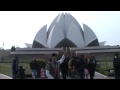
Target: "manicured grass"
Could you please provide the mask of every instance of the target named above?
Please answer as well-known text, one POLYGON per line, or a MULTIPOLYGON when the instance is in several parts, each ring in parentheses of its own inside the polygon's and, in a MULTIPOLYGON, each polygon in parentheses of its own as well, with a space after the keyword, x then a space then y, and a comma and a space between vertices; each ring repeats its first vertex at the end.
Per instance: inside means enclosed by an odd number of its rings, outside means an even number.
MULTIPOLYGON (((7 63, 11 63, 13 59, 9 59, 11 60, 3 60, 3 62, 2 61, 1 59, 0 62, 1 63, 7 63)), ((30 63, 31 60, 21 60, 18 62, 23 63, 30 63)))
POLYGON ((1 51, 0 49, 0 56, 1 58, 4 54, 4 56, 9 56, 10 54, 10 50, 1 51))
POLYGON ((108 62, 99 62, 97 63, 101 66, 97 68, 97 71, 102 74, 107 75, 109 75, 109 70, 113 70, 113 62, 112 61, 108 62))
MULTIPOLYGON (((7 75, 12 77, 12 73, 11 69, 12 63, 0 63, 0 73, 7 75)), ((27 74, 31 74, 31 72, 30 68, 29 63, 19 63, 19 66, 23 66, 26 67, 27 66, 25 73, 27 74)))
MULTIPOLYGON (((112 61, 108 62, 99 62, 97 63, 101 66, 97 68, 97 71, 102 74, 107 75, 109 74, 108 70, 113 69, 113 65, 112 61)), ((2 73, 9 76, 13 76, 12 75, 11 69, 12 63, 0 63, 0 73, 2 73)), ((19 63, 19 66, 25 66, 23 67, 27 66, 28 67, 25 72, 27 74, 31 74, 31 72, 30 68, 29 63, 19 63)))
POLYGON ((101 67, 99 68, 104 69, 113 69, 113 62, 112 61, 110 62, 99 62, 97 63, 101 65, 101 67))

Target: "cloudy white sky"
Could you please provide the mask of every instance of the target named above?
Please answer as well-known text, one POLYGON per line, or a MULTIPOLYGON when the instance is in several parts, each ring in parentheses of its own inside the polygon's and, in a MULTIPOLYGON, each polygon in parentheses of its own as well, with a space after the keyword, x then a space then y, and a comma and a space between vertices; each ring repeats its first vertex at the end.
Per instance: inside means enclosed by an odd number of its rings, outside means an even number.
POLYGON ((30 43, 31 45, 36 34, 39 30, 40 28, 46 24, 48 28, 49 26, 53 20, 59 13, 66 12, 70 13, 80 24, 84 23, 88 25, 95 33, 97 36, 99 41, 107 41, 106 45, 120 45, 120 11, 0 11, 0 47, 2 47, 4 42, 4 48, 7 49, 11 48, 12 44, 13 45, 21 47, 27 47, 23 44, 26 43, 30 43))

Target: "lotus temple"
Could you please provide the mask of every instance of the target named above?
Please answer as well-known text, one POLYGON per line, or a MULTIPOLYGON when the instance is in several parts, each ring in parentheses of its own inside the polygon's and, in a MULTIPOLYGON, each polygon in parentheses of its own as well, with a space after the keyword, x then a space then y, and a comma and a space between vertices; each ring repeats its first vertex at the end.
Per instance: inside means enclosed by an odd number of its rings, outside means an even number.
POLYGON ((113 46, 105 45, 106 41, 99 42, 99 37, 98 39, 96 35, 93 31, 88 25, 84 24, 83 24, 81 28, 81 25, 79 23, 71 14, 67 13, 60 13, 52 22, 50 26, 48 28, 47 25, 45 25, 37 32, 35 36, 32 44, 26 43, 25 44, 27 48, 17 48, 15 52, 12 52, 9 54, 13 55, 22 56, 20 57, 25 57, 29 55, 29 57, 33 58, 34 56, 37 57, 42 58, 46 58, 46 54, 49 57, 52 53, 56 53, 59 55, 61 55, 61 50, 66 50, 69 54, 69 56, 79 55, 83 54, 87 56, 89 55, 93 55, 97 57, 97 58, 101 58, 101 56, 109 59, 111 55, 112 56, 114 56, 114 53, 119 52, 120 52, 119 46, 113 46), (107 57, 108 55, 109 55, 109 57, 107 57))

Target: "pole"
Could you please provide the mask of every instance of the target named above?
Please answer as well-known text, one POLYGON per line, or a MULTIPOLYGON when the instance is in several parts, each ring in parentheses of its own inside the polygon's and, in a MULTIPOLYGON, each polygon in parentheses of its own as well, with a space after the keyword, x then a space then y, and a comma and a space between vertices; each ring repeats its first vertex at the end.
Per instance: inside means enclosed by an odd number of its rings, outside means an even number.
POLYGON ((71 48, 69 46, 69 50, 70 52, 69 57, 71 57, 71 48))
POLYGON ((4 41, 3 43, 3 51, 4 49, 4 41))

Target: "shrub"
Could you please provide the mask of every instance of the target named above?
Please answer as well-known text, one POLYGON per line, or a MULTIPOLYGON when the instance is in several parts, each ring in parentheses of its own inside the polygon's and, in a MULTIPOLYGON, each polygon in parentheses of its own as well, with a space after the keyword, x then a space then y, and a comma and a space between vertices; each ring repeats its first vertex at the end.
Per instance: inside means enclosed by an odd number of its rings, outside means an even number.
POLYGON ((15 46, 12 46, 11 48, 11 52, 16 51, 16 50, 15 46))
POLYGON ((36 61, 38 62, 38 66, 41 68, 45 68, 46 67, 46 63, 44 59, 37 59, 36 61))
POLYGON ((40 72, 41 68, 44 68, 45 70, 46 64, 46 63, 44 59, 38 59, 36 60, 38 63, 38 74, 40 77, 40 72))

